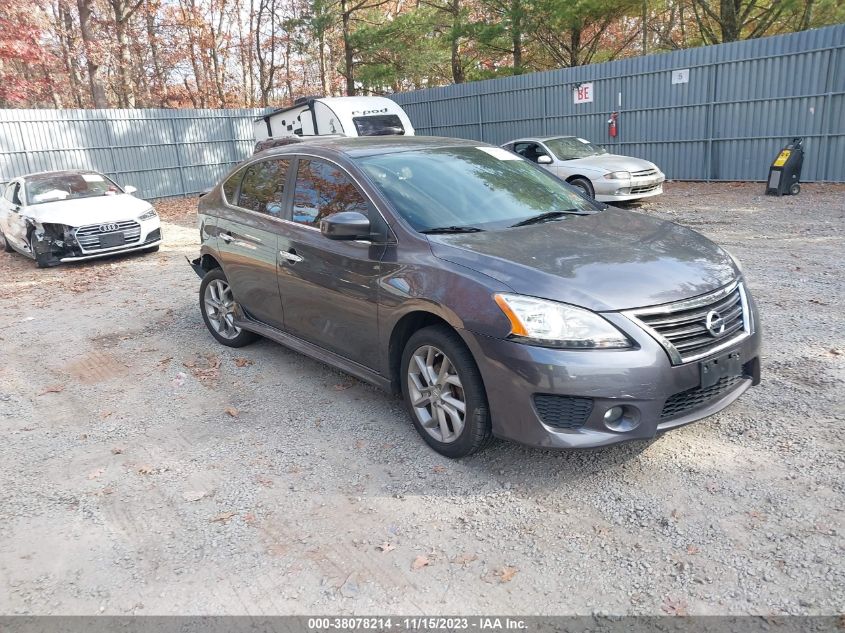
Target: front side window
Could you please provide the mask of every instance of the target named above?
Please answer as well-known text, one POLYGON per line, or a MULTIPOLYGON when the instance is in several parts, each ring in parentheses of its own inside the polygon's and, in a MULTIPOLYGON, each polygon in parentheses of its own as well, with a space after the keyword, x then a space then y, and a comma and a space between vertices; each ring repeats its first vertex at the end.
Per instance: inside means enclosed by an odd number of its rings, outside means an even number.
POLYGON ((474 227, 486 229, 501 229, 542 213, 559 212, 591 213, 600 211, 601 207, 583 197, 547 171, 500 148, 460 146, 365 156, 355 159, 401 216, 420 232, 443 227, 474 227))
POLYGON ((354 117, 353 121, 359 136, 403 135, 405 133, 404 128, 400 119, 396 114, 388 115, 354 117))
POLYGON ((238 198, 238 206, 259 213, 279 217, 283 214, 284 191, 289 161, 276 159, 257 162, 251 165, 245 170, 240 186, 238 198))
POLYGON ((356 211, 369 216, 369 205, 346 173, 340 168, 334 165, 320 160, 300 159, 298 165, 292 215, 293 221, 305 225, 317 227, 321 219, 342 211, 356 211))
POLYGON ((6 199, 10 202, 14 204, 20 204, 19 197, 18 198, 19 183, 10 183, 5 190, 4 195, 6 199))
POLYGON ((532 142, 523 142, 514 144, 514 152, 529 160, 536 163, 541 155, 546 153, 539 144, 532 142))

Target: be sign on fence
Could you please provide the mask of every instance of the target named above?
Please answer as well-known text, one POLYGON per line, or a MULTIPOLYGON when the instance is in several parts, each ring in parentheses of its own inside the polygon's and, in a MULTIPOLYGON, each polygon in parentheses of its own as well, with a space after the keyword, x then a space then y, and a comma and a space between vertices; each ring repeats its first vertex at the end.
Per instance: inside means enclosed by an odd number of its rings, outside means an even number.
POLYGON ((574 104, 589 103, 593 102, 593 82, 579 84, 579 85, 573 90, 574 104))

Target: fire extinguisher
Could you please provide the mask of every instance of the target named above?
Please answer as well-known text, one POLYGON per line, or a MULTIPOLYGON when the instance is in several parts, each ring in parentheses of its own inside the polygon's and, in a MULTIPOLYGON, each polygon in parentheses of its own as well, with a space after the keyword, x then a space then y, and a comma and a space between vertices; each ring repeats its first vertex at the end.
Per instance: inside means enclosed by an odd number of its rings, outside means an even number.
POLYGON ((607 122, 608 124, 608 133, 611 138, 617 137, 618 133, 618 112, 612 112, 607 122))

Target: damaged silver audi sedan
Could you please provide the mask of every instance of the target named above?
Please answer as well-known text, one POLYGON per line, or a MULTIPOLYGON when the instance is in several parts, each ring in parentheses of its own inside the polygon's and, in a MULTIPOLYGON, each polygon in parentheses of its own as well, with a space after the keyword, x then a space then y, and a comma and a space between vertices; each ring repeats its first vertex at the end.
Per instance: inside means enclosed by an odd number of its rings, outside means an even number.
POLYGON ((16 251, 35 260, 39 267, 55 266, 60 263, 83 260, 134 251, 157 251, 162 241, 160 221, 155 210, 148 202, 134 197, 135 187, 122 188, 103 174, 85 170, 44 172, 22 176, 7 183, 0 199, 0 247, 7 252, 16 251))

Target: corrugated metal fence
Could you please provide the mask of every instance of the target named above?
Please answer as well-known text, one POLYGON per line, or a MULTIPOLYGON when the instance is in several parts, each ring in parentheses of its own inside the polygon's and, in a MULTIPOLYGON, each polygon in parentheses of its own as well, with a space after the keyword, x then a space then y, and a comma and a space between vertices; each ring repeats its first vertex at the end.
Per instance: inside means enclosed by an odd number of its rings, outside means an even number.
POLYGON ((120 185, 136 185, 140 196, 148 199, 197 193, 215 183, 231 166, 251 154, 254 144, 252 120, 266 111, 259 109, 223 110, 116 109, 112 110, 0 110, 0 181, 35 171, 79 168, 92 169, 113 177, 120 185))
POLYGON ((654 161, 673 179, 706 180, 765 180, 770 163, 784 143, 794 136, 805 137, 805 159, 802 181, 845 181, 845 24, 811 31, 532 74, 393 95, 409 115, 418 133, 467 138, 498 144, 523 136, 567 134, 584 137, 607 146, 610 151, 638 156, 654 161), (592 82, 593 102, 576 104, 573 93, 577 86, 592 82), (619 111, 619 134, 614 140, 608 136, 607 122, 610 112, 619 111))

